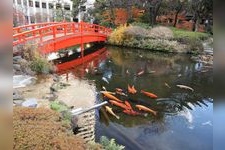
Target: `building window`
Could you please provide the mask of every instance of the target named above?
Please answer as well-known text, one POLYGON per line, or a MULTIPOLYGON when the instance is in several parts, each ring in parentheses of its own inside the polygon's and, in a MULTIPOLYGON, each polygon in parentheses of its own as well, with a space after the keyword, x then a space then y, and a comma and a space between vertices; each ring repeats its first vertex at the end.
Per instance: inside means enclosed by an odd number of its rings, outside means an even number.
POLYGON ((70 9, 70 5, 66 5, 65 4, 64 9, 69 11, 70 9))
POLYGON ((46 8, 46 3, 42 2, 42 8, 46 8))
POLYGON ((32 7, 33 7, 33 1, 31 0, 29 0, 29 6, 32 7))
POLYGON ((17 0, 17 4, 21 4, 21 0, 17 0))
POLYGON ((40 3, 36 1, 35 2, 35 6, 36 8, 40 8, 40 3))
POLYGON ((56 9, 58 9, 62 7, 60 3, 57 3, 56 5, 56 9))
POLYGON ((49 9, 52 9, 54 5, 51 3, 49 3, 49 9))
POLYGON ((24 0, 23 1, 24 6, 27 6, 27 2, 28 1, 24 0))

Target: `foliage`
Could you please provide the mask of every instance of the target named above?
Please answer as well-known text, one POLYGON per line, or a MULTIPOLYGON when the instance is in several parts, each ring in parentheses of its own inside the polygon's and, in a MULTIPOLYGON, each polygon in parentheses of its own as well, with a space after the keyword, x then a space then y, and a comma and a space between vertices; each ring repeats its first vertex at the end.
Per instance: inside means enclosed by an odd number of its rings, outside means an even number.
POLYGON ((147 37, 148 35, 148 30, 145 29, 139 26, 130 26, 125 29, 124 33, 126 36, 127 37, 141 37, 139 38, 143 37, 147 37))
POLYGON ((68 108, 66 105, 57 101, 53 101, 50 103, 50 107, 53 111, 54 110, 58 112, 61 112, 67 110, 68 108))
POLYGON ((126 35, 124 34, 127 27, 125 26, 121 26, 117 28, 111 33, 111 34, 109 38, 109 42, 112 44, 118 45, 122 45, 126 38, 126 35))
POLYGON ((83 140, 73 135, 67 128, 63 127, 63 122, 62 124, 60 114, 56 112, 49 109, 41 108, 32 108, 18 107, 14 107, 13 116, 13 122, 14 140, 13 149, 17 150, 34 149, 41 149, 45 150, 50 149, 57 149, 66 150, 72 148, 70 147, 75 147, 80 150, 82 150, 86 149, 85 145, 83 140))
POLYGON ((71 123, 71 120, 72 116, 70 112, 68 110, 68 106, 67 108, 66 104, 63 103, 58 101, 52 101, 50 104, 50 108, 55 111, 58 112, 60 112, 62 117, 63 126, 70 128, 69 127, 71 123))
POLYGON ((152 28, 150 31, 149 36, 152 38, 169 39, 173 38, 173 31, 167 27, 159 26, 156 27, 152 28))
POLYGON ((79 7, 85 3, 86 2, 88 1, 86 0, 72 0, 73 2, 73 17, 76 17, 78 15, 79 11, 79 7))
POLYGON ((102 136, 100 140, 101 145, 102 145, 105 150, 124 150, 125 147, 121 145, 116 144, 115 139, 108 140, 110 139, 106 138, 108 137, 102 136))
POLYGON ((101 144, 100 146, 100 144, 93 141, 91 141, 87 143, 87 149, 85 150, 102 150, 103 148, 101 144))
POLYGON ((49 73, 54 71, 54 67, 52 63, 48 62, 48 61, 44 56, 40 54, 37 47, 33 45, 29 44, 28 44, 26 45, 25 45, 22 51, 22 56, 25 60, 29 61, 29 65, 28 65, 31 69, 31 70, 36 72, 37 73, 49 73))
POLYGON ((172 52, 193 53, 197 53, 204 49, 203 48, 201 41, 206 39, 210 36, 209 35, 205 33, 187 31, 174 28, 171 28, 160 26, 155 27, 151 29, 146 29, 139 26, 120 26, 112 33, 109 39, 109 43, 115 45, 130 47, 137 48, 153 50, 159 51, 172 52))
POLYGON ((151 29, 151 26, 149 24, 141 22, 134 22, 130 25, 134 26, 138 26, 142 28, 149 29, 151 29))

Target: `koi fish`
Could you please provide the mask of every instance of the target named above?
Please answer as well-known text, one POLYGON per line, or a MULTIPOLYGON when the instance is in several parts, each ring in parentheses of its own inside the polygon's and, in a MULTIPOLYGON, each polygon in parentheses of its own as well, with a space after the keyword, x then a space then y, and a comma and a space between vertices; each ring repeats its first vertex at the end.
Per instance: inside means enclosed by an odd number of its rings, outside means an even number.
POLYGON ((127 110, 123 110, 123 112, 129 115, 133 115, 134 116, 142 114, 138 112, 133 110, 129 110, 125 109, 127 110))
POLYGON ((134 94, 138 92, 137 91, 134 86, 133 84, 132 89, 132 90, 134 94))
POLYGON ((129 70, 127 68, 126 73, 126 74, 130 74, 129 70))
POLYGON ((142 105, 134 105, 140 110, 141 110, 152 113, 155 115, 157 114, 157 112, 149 108, 142 105))
POLYGON ((142 93, 147 96, 151 98, 156 99, 157 97, 158 96, 152 93, 148 92, 147 92, 143 90, 141 90, 141 94, 142 93))
POLYGON ((165 82, 165 86, 169 88, 171 88, 171 87, 165 82))
POLYGON ((125 105, 130 109, 132 110, 132 108, 131 104, 127 101, 125 101, 125 105))
POLYGON ((123 89, 118 88, 114 89, 118 92, 123 92, 123 89))
POLYGON ((108 107, 110 106, 105 106, 107 112, 108 112, 112 115, 118 119, 120 119, 120 117, 113 112, 112 108, 108 107))
POLYGON ((99 92, 103 94, 104 93, 108 93, 112 95, 113 95, 117 94, 115 92, 105 91, 101 91, 99 92))
POLYGON ((112 95, 107 92, 102 92, 104 96, 105 96, 109 99, 112 99, 119 102, 123 102, 117 98, 116 97, 112 95))
POLYGON ((134 87, 134 86, 131 87, 128 83, 128 92, 132 94, 135 94, 137 92, 135 88, 134 87))
POLYGON ((109 83, 109 81, 104 77, 102 77, 102 80, 106 82, 108 85, 109 83))
POLYGON ((128 97, 127 96, 129 95, 124 94, 126 93, 116 91, 116 93, 120 95, 128 97))
POLYGON ((143 74, 144 74, 144 70, 143 70, 139 72, 138 71, 137 76, 139 76, 143 74))
POLYGON ((107 91, 105 87, 103 85, 102 88, 104 91, 107 91))
POLYGON ((191 90, 193 93, 194 89, 188 86, 184 85, 175 85, 178 87, 182 89, 183 89, 191 90))
POLYGON ((124 109, 130 109, 123 103, 121 103, 114 100, 109 100, 109 102, 113 105, 117 106, 124 109))

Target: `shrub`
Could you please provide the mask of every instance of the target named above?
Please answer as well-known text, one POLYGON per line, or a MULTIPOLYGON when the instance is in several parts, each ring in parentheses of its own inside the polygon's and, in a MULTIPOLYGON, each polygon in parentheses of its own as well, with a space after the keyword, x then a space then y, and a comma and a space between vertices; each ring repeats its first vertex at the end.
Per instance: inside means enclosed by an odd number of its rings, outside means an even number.
POLYGON ((102 136, 100 140, 101 145, 102 145, 105 150, 124 150, 125 147, 121 145, 116 144, 115 139, 108 140, 110 139, 106 138, 108 137, 102 136))
POLYGON ((112 44, 119 45, 123 45, 125 38, 126 40, 126 35, 124 33, 127 27, 125 26, 121 26, 117 28, 111 33, 111 34, 109 38, 109 42, 112 44))
POLYGON ((53 64, 49 62, 48 61, 44 56, 39 53, 37 46, 28 44, 26 45, 25 45, 22 51, 22 56, 25 60, 29 61, 29 66, 31 69, 31 70, 36 72, 37 73, 49 73, 54 71, 55 69, 53 64))
POLYGON ((148 34, 148 30, 145 29, 141 27, 137 26, 130 26, 126 28, 124 32, 124 33, 126 36, 124 37, 137 37, 142 38, 147 36, 148 34))
POLYGON ((95 141, 90 141, 92 142, 88 142, 87 145, 87 150, 103 150, 102 145, 99 144, 94 142, 95 141))
POLYGON ((13 149, 17 150, 34 149, 59 149, 64 150, 71 149, 71 147, 75 147, 80 150, 82 150, 86 149, 85 146, 84 141, 78 137, 72 134, 72 131, 67 130, 67 128, 63 127, 63 123, 62 123, 60 114, 56 112, 49 109, 41 108, 32 108, 18 107, 14 107, 13 116, 13 124, 14 138, 13 149))
POLYGON ((165 27, 161 26, 155 27, 149 30, 138 26, 121 26, 112 33, 109 40, 109 43, 115 45, 119 45, 129 47, 147 49, 159 51, 172 52, 193 53, 195 54, 200 52, 203 48, 201 41, 207 38, 208 38, 208 34, 202 33, 197 33, 183 30, 165 27))
POLYGON ((151 29, 149 33, 149 37, 157 39, 157 38, 164 39, 172 39, 173 37, 173 33, 171 29, 167 27, 159 26, 157 27, 155 27, 151 29))
POLYGON ((57 101, 53 101, 50 103, 50 107, 53 111, 54 110, 58 112, 61 112, 67 110, 68 108, 66 105, 57 101))

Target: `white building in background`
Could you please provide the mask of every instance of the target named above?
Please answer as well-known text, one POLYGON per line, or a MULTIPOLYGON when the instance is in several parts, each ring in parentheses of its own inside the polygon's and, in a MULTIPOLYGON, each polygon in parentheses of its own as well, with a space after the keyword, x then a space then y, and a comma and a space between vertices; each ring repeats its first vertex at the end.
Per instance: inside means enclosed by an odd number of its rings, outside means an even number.
POLYGON ((63 18, 67 20, 68 22, 68 20, 72 21, 72 14, 73 2, 70 0, 13 0, 14 16, 14 21, 18 22, 19 25, 28 24, 34 23, 45 22, 57 21, 57 12, 63 14, 63 18))

